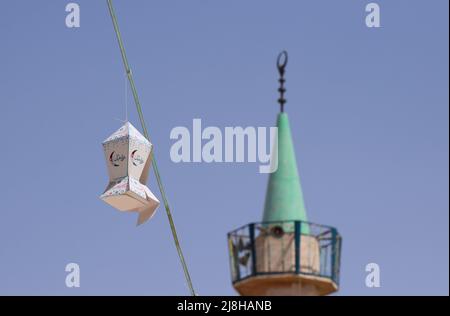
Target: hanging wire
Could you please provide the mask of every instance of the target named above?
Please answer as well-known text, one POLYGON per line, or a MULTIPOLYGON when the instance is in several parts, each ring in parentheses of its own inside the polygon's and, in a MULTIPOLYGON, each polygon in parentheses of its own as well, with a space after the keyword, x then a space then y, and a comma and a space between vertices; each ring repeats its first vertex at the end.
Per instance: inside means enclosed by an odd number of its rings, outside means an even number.
MULTIPOLYGON (((150 141, 149 135, 147 129, 144 119, 140 102, 138 96, 134 81, 132 76, 132 72, 128 63, 124 46, 120 32, 116 16, 113 7, 112 0, 107 0, 108 7, 121 53, 122 59, 134 99, 139 118, 145 137, 150 141)), ((178 254, 191 295, 196 296, 187 265, 184 258, 171 212, 166 195, 158 169, 156 161, 152 151, 150 154, 151 159, 153 155, 152 164, 153 168, 158 185, 164 204, 174 241, 178 254)))

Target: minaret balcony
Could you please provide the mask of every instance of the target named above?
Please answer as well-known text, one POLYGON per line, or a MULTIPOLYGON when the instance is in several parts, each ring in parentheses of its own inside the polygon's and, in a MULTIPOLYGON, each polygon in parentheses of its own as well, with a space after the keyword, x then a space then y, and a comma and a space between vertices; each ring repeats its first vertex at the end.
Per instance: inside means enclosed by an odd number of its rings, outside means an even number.
POLYGON ((279 222, 266 222, 252 223, 228 233, 228 243, 233 286, 242 295, 326 295, 338 291, 339 281, 340 259, 342 239, 335 228, 303 221, 281 221, 279 222))

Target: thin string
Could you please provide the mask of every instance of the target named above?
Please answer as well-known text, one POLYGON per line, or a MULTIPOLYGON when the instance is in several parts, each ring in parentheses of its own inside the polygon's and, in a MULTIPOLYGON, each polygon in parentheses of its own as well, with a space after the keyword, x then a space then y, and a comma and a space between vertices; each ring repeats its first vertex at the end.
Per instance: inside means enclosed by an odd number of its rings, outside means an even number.
POLYGON ((124 77, 125 91, 125 122, 128 122, 128 81, 126 73, 124 77))
POLYGON ((113 118, 116 120, 122 123, 127 123, 128 121, 128 81, 127 76, 125 73, 124 80, 124 98, 125 116, 125 120, 124 120, 117 118, 113 118))
MULTIPOLYGON (((184 273, 191 295, 196 296, 192 283, 192 281, 184 257, 171 212, 165 192, 153 152, 150 152, 150 160, 153 155, 152 164, 155 175, 161 194, 170 226, 173 238, 184 273)), ((122 59, 134 99, 139 118, 145 137, 150 141, 149 135, 147 129, 144 119, 140 103, 131 70, 128 63, 117 20, 112 4, 112 0, 107 0, 109 11, 113 24, 116 36, 121 53, 122 59)))

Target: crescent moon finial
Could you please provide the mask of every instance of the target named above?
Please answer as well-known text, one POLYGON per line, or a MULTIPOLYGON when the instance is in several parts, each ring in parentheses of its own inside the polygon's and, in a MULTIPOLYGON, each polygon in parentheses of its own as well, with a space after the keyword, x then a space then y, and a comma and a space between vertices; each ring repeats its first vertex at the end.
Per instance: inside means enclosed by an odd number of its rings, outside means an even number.
POLYGON ((284 79, 285 69, 288 62, 288 56, 287 51, 283 50, 278 56, 277 61, 277 67, 280 77, 279 81, 280 85, 279 89, 278 90, 280 94, 280 99, 279 97, 278 102, 280 105, 280 111, 284 113, 284 104, 288 101, 284 98, 284 94, 286 91, 284 84, 286 80, 284 79))

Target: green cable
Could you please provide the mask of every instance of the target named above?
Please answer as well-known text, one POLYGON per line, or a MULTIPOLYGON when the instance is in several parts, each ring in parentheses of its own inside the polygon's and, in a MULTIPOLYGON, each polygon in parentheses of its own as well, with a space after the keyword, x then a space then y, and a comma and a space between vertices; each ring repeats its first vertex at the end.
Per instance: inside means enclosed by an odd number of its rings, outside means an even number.
MULTIPOLYGON (((188 269, 187 265, 184 258, 171 212, 161 179, 155 158, 154 157, 153 152, 150 152, 150 160, 153 154, 152 164, 155 175, 164 204, 174 241, 178 254, 191 295, 196 297, 196 295, 188 269)), ((130 68, 128 62, 124 46, 122 40, 116 16, 113 7, 112 0, 107 0, 109 11, 113 24, 117 39, 120 49, 123 62, 131 88, 139 118, 145 137, 150 141, 143 115, 142 110, 130 68)))

